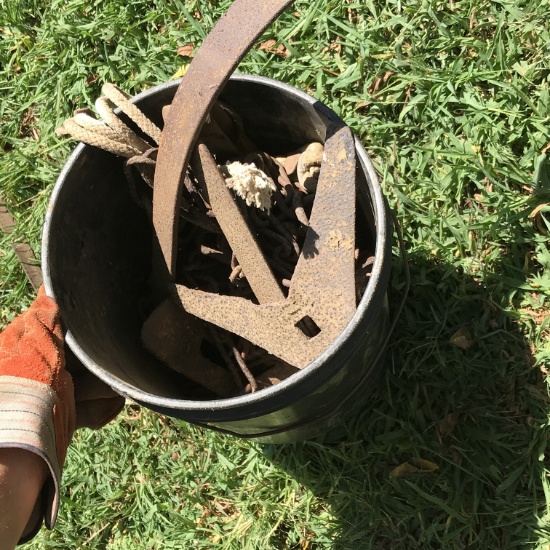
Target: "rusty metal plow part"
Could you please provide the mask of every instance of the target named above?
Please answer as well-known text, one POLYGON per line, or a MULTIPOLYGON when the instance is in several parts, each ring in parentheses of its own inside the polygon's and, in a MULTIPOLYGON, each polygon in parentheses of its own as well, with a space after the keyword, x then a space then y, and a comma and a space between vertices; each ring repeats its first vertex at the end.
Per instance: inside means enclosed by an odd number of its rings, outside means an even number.
MULTIPOLYGON (((291 281, 288 298, 278 302, 256 304, 243 298, 213 294, 176 285, 178 294, 186 311, 202 319, 241 336, 279 358, 298 368, 304 368, 323 353, 340 335, 352 318, 356 310, 354 263, 355 239, 356 162, 354 137, 347 126, 329 129, 314 204, 304 245, 291 281), (302 328, 307 325, 320 329, 317 335, 307 334, 302 328)), ((227 202, 219 202, 217 214, 228 224, 239 216, 227 202)), ((265 261, 259 252, 254 266, 253 252, 249 251, 245 273, 249 278, 256 269, 263 270, 265 261)), ((242 243, 250 242, 254 239, 247 225, 241 223, 240 230, 249 233, 240 237, 242 243)), ((206 183, 209 193, 216 185, 217 179, 208 170, 206 183)), ((261 303, 262 296, 256 296, 261 303)))
POLYGON ((204 180, 207 188, 208 198, 214 214, 256 297, 260 303, 278 302, 286 299, 245 218, 233 196, 232 191, 226 186, 226 182, 208 148, 203 144, 198 144, 198 159, 204 180))
POLYGON ((164 300, 149 317, 142 328, 142 340, 147 349, 177 372, 198 383, 219 396, 228 397, 234 390, 234 383, 229 372, 204 357, 201 351, 201 345, 207 334, 205 324, 182 309, 180 305, 171 300, 164 300), (182 338, 182 331, 193 336, 189 338, 182 338))
MULTIPOLYGON (((291 4, 293 0, 235 0, 229 9, 221 18, 203 43, 181 82, 171 106, 169 119, 165 123, 159 148, 155 177, 153 204, 153 221, 164 262, 173 280, 175 273, 178 227, 182 183, 191 153, 201 129, 212 106, 232 72, 260 35, 283 10, 291 4)), ((165 270, 165 266, 157 266, 158 274, 165 270)))

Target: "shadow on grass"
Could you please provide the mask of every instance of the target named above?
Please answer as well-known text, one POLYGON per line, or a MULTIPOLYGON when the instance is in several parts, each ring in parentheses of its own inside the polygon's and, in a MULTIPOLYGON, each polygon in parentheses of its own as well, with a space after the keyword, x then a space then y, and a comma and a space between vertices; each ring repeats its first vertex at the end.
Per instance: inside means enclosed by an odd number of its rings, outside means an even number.
MULTIPOLYGON (((550 536, 541 519, 545 512, 544 470, 549 404, 541 373, 535 366, 527 342, 503 306, 509 302, 497 274, 488 275, 481 282, 459 273, 454 268, 414 254, 410 259, 411 291, 388 352, 386 374, 373 392, 371 403, 338 434, 335 443, 308 442, 294 445, 265 447, 265 452, 276 463, 326 502, 335 521, 329 525, 337 549, 530 548, 550 536), (463 348, 451 343, 452 336, 461 328, 463 348), (415 469, 432 469, 436 471, 406 471, 415 469)), ((275 545, 286 549, 283 525, 275 545)), ((502 257, 503 272, 510 257, 502 257)))

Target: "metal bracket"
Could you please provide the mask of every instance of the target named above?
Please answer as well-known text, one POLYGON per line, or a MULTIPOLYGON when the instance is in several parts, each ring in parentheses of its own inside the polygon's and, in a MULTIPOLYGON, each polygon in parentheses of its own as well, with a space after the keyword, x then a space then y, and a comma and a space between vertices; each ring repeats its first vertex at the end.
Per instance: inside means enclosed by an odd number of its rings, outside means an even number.
MULTIPOLYGON (((314 204, 304 246, 291 281, 288 299, 265 302, 263 295, 250 283, 261 305, 242 298, 213 294, 177 285, 178 294, 185 310, 200 318, 237 334, 296 367, 303 368, 325 351, 339 336, 352 318, 356 310, 354 265, 355 241, 355 145, 353 135, 347 126, 332 129, 334 133, 328 136, 325 146, 325 160, 322 165, 314 204), (318 334, 306 334, 300 325, 305 321, 319 330, 318 334)), ((247 279, 259 269, 263 271, 260 256, 243 266, 247 279)), ((245 243, 254 239, 245 223, 240 229, 244 232, 239 238, 245 243)), ((206 182, 210 194, 217 177, 210 177, 206 182)), ((226 209, 224 217, 230 215, 226 209)))

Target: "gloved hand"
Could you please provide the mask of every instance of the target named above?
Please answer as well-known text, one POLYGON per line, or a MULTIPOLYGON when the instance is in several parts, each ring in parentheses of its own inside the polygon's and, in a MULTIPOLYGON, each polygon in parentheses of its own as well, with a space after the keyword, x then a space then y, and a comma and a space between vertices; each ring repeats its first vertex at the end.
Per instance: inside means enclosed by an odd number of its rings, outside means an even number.
POLYGON ((74 395, 76 407, 76 428, 84 428, 99 429, 116 417, 125 405, 125 398, 116 393, 112 389, 84 367, 69 347, 65 346, 65 355, 66 369, 72 376, 74 387, 74 395))
MULTIPOLYGON (((47 464, 51 475, 45 485, 37 506, 42 506, 40 513, 33 513, 32 517, 36 525, 28 525, 22 542, 31 538, 38 530, 44 517, 47 528, 52 528, 55 522, 59 505, 61 473, 70 440, 77 424, 77 409, 74 398, 75 392, 71 376, 66 370, 63 337, 57 304, 41 288, 36 299, 30 308, 13 321, 0 335, 0 448, 18 448, 30 451, 41 457, 47 464)), ((109 406, 105 407, 105 400, 96 401, 97 394, 88 394, 83 404, 80 425, 99 427, 116 416, 124 404, 124 398, 107 399, 109 406), (94 408, 93 402, 102 406, 94 408)))

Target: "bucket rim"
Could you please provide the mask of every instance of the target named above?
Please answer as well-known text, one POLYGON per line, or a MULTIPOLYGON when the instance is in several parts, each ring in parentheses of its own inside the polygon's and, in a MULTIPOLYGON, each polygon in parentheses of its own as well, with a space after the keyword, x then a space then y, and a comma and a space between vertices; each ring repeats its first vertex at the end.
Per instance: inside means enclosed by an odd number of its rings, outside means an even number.
MULTIPOLYGON (((340 336, 316 359, 303 369, 275 385, 254 393, 229 398, 200 401, 162 397, 143 390, 115 376, 96 363, 82 348, 69 329, 65 336, 66 342, 77 357, 90 371, 120 394, 144 405, 177 411, 220 412, 261 403, 286 393, 289 388, 316 376, 317 371, 336 354, 340 347, 356 329, 370 307, 377 304, 385 295, 388 281, 383 281, 388 272, 388 264, 391 260, 391 240, 388 207, 373 164, 358 138, 354 133, 355 146, 357 157, 363 169, 372 203, 375 226, 375 243, 374 260, 369 282, 354 315, 340 336)), ((79 143, 65 163, 58 177, 51 194, 44 222, 41 252, 44 260, 43 275, 46 294, 56 299, 50 267, 48 260, 49 256, 51 229, 54 208, 67 176, 80 156, 91 146, 79 143)), ((264 85, 289 94, 312 106, 315 110, 332 118, 340 118, 334 111, 321 101, 293 86, 270 78, 240 73, 232 75, 230 80, 264 85)), ((131 103, 138 103, 142 100, 165 90, 177 87, 182 79, 176 79, 152 87, 131 98, 131 103)), ((369 325, 378 316, 372 315, 369 325)), ((326 376, 319 383, 324 383, 326 376)))

